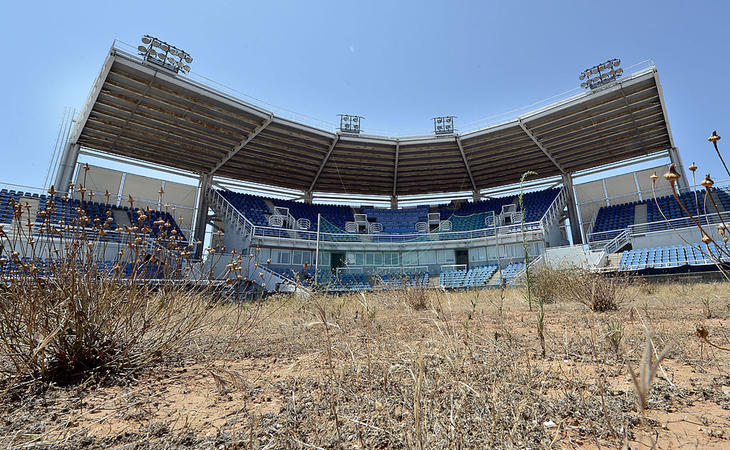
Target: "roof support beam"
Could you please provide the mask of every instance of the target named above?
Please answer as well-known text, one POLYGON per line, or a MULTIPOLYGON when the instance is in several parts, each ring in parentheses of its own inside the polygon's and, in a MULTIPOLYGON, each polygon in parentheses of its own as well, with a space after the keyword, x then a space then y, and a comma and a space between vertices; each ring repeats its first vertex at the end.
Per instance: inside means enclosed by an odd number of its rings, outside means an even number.
POLYGON ((524 124, 523 119, 518 119, 519 126, 525 133, 535 144, 547 157, 563 175, 567 175, 567 173, 562 167, 555 159, 552 155, 538 140, 535 136, 524 124))
POLYGON ((471 182, 474 193, 479 191, 475 182, 463 148, 460 137, 456 134, 455 140, 458 147, 465 166, 465 168, 471 182))
POLYGON ((261 132, 271 123, 273 119, 273 115, 270 115, 262 124, 258 126, 244 139, 238 144, 230 150, 226 156, 208 173, 208 176, 212 176, 216 172, 247 145, 247 144, 261 132))
POLYGON ((316 174, 309 187, 308 192, 312 192, 316 183, 318 180, 334 149, 339 140, 340 134, 336 135, 329 148, 316 174))
POLYGON ((395 154, 394 171, 393 182, 393 186, 392 197, 396 197, 397 185, 398 169, 399 159, 400 141, 396 139, 395 154))

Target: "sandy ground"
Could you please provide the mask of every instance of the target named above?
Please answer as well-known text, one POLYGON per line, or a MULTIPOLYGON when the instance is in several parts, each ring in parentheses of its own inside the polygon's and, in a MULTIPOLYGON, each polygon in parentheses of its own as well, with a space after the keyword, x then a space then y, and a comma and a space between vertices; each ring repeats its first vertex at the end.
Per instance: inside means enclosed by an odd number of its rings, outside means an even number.
MULTIPOLYGON (((536 314, 528 308, 522 290, 494 291, 428 294, 424 308, 412 307, 423 298, 411 291, 309 299, 273 298, 264 305, 264 319, 245 340, 213 350, 191 341, 182 354, 128 378, 64 387, 8 398, 2 405, 2 446, 119 448, 176 447, 227 448, 596 448, 730 448, 730 352, 709 346, 695 335, 697 326, 705 327, 713 344, 730 349, 730 287, 726 284, 676 285, 633 287, 629 300, 616 311, 596 314, 577 302, 562 302, 545 306, 546 357, 542 357, 536 330, 536 314), (669 342, 672 349, 654 379, 647 412, 639 411, 627 363, 637 371, 649 329, 658 353, 669 342), (612 323, 623 329, 617 350, 608 339, 612 323), (711 318, 707 319, 701 299, 710 298, 711 318)), ((222 331, 216 328, 208 338, 215 339, 222 331)))

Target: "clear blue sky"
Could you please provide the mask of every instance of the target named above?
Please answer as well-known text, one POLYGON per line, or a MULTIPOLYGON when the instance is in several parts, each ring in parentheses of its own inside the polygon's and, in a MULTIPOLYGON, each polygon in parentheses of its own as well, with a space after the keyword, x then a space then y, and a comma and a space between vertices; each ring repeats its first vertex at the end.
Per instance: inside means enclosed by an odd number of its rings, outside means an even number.
POLYGON ((720 179, 719 162, 706 138, 714 128, 725 138, 720 144, 730 150, 730 102, 727 22, 730 15, 729 2, 672 1, 607 3, 593 2, 452 1, 268 2, 98 2, 14 2, 5 4, 0 21, 0 44, 4 62, 0 77, 4 89, 0 120, 2 160, 0 182, 42 185, 65 106, 81 108, 114 38, 135 44, 147 32, 187 50, 194 57, 193 70, 267 102, 334 123, 340 111, 365 115, 365 130, 427 130, 432 115, 455 114, 461 124, 518 108, 573 88, 579 83, 577 74, 586 67, 618 56, 627 65, 651 58, 656 62, 665 93, 672 132, 687 166, 695 159, 702 171, 709 169, 720 179))

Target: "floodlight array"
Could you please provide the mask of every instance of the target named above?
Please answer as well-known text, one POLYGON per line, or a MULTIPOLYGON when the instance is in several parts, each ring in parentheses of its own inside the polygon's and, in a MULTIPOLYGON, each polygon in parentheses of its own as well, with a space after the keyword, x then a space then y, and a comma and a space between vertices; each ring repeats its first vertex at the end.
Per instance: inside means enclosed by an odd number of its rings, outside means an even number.
POLYGON ((192 57, 186 52, 155 37, 148 35, 144 35, 141 39, 143 45, 138 46, 139 53, 145 60, 162 66, 176 73, 180 72, 187 73, 191 70, 189 64, 193 61, 192 57))
POLYGON ((361 122, 364 117, 355 115, 345 114, 339 114, 340 120, 340 131, 344 133, 357 134, 361 133, 361 122))
POLYGON ((620 63, 620 59, 612 59, 605 62, 587 69, 580 73, 579 78, 581 81, 581 87, 591 90, 610 82, 614 81, 623 75, 623 69, 619 68, 620 63))
POLYGON ((432 118, 434 126, 434 133, 437 135, 449 134, 453 134, 455 130, 454 125, 454 120, 456 116, 441 116, 432 118))

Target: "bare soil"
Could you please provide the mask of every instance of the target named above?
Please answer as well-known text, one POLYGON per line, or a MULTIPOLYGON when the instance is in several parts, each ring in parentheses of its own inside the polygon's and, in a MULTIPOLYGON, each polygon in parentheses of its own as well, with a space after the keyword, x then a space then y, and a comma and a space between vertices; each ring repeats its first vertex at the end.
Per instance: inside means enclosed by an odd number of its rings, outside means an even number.
MULTIPOLYGON (((264 318, 244 342, 210 351, 199 342, 186 343, 187 358, 172 358, 133 376, 90 381, 78 385, 7 394, 2 399, 0 426, 3 446, 49 448, 342 448, 730 448, 730 352, 707 344, 696 336, 696 327, 705 326, 712 344, 730 349, 730 284, 652 285, 631 288, 631 301, 612 312, 594 313, 578 302, 560 302, 545 306, 546 357, 542 357, 536 329, 536 312, 530 311, 521 289, 506 290, 502 304, 499 290, 454 293, 429 292, 427 309, 414 310, 410 291, 304 299, 283 297, 266 300, 264 318), (653 382, 647 412, 639 410, 627 363, 637 371, 649 331, 658 353, 669 342, 672 349, 653 382), (610 320, 624 327, 617 353, 607 338, 610 320), (711 298, 709 320, 701 300, 711 298)), ((207 339, 220 339, 218 328, 207 339)))

